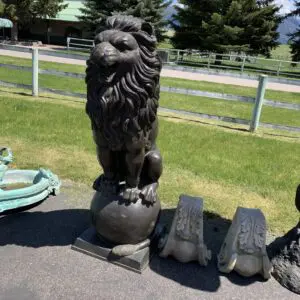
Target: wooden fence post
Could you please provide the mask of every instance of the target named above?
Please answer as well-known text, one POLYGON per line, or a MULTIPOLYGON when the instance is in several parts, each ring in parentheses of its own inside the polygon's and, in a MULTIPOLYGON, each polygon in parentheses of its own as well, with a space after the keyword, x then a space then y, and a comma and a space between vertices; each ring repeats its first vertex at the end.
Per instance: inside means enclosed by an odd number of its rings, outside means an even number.
POLYGON ((267 75, 260 75, 259 78, 259 83, 256 96, 255 103, 252 114, 252 118, 250 124, 250 131, 253 132, 258 128, 259 124, 260 117, 266 88, 268 77, 267 75))
POLYGON ((39 71, 38 60, 39 62, 38 55, 38 48, 32 48, 32 96, 33 96, 37 97, 38 95, 39 90, 38 81, 38 75, 39 71))

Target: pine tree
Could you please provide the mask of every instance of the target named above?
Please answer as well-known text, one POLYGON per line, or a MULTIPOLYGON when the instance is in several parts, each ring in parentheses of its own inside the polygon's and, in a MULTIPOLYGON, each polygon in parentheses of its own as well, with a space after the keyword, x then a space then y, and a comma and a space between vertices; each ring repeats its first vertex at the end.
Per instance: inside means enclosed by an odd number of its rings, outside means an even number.
POLYGON ((244 31, 241 37, 241 42, 249 42, 249 53, 254 55, 261 54, 267 57, 270 57, 271 50, 279 45, 278 41, 279 34, 277 31, 278 25, 282 22, 282 18, 279 14, 280 7, 276 5, 274 0, 265 0, 257 2, 256 0, 242 0, 244 10, 242 12, 243 16, 243 23, 244 31))
POLYGON ((128 1, 114 0, 109 1, 105 0, 84 0, 84 8, 80 9, 82 14, 77 18, 84 24, 84 28, 89 36, 93 37, 97 29, 105 24, 106 18, 110 16, 114 13, 119 11, 123 11, 127 6, 123 3, 128 1))
POLYGON ((157 37, 160 42, 164 37, 164 29, 167 23, 163 18, 164 11, 166 8, 173 1, 157 0, 114 0, 110 1, 94 0, 86 0, 84 4, 86 6, 81 9, 82 15, 77 17, 84 23, 85 30, 86 29, 90 36, 93 36, 96 31, 101 29, 105 22, 107 17, 117 14, 123 14, 132 15, 136 17, 140 17, 146 21, 152 23, 156 31, 157 37))
POLYGON ((5 5, 2 0, 0 0, 0 15, 1 17, 4 13, 5 7, 5 5))
POLYGON ((242 22, 242 8, 241 4, 236 1, 232 1, 228 7, 227 3, 223 2, 224 8, 219 11, 219 13, 214 12, 208 22, 202 21, 202 27, 206 36, 204 43, 206 50, 215 51, 219 53, 223 53, 231 51, 247 51, 250 45, 246 44, 240 43, 240 37, 243 32, 243 28, 241 26, 242 22))
POLYGON ((276 30, 281 20, 277 15, 279 8, 273 4, 274 0, 262 0, 258 2, 255 0, 219 0, 187 1, 183 0, 179 2, 184 6, 177 9, 177 14, 174 18, 172 25, 175 30, 175 35, 172 40, 175 47, 184 49, 191 48, 222 53, 230 51, 235 51, 239 52, 243 51, 255 54, 260 54, 269 55, 271 49, 277 46, 277 42, 278 34, 276 30))
POLYGON ((154 27, 157 39, 159 42, 165 39, 166 27, 169 23, 164 18, 164 12, 167 7, 172 3, 172 1, 156 0, 139 0, 137 1, 132 1, 131 5, 123 12, 123 14, 132 15, 143 19, 147 22, 151 23, 154 27))
POLYGON ((18 27, 24 27, 31 23, 33 19, 32 11, 32 7, 33 3, 31 0, 3 0, 4 6, 5 4, 4 11, 4 16, 12 21, 14 25, 11 31, 11 36, 12 40, 18 40, 18 27))
POLYGON ((65 9, 68 5, 69 4, 63 4, 64 0, 37 0, 39 1, 34 1, 34 3, 32 9, 32 13, 36 19, 37 18, 46 19, 47 29, 46 36, 47 34, 47 41, 49 45, 50 43, 50 18, 54 18, 61 10, 65 9))
MULTIPOLYGON (((292 58, 293 61, 300 61, 300 25, 297 30, 292 34, 290 36, 290 40, 291 42, 290 46, 291 50, 292 58)), ((295 0, 295 9, 287 16, 300 16, 300 0, 295 0)))
POLYGON ((62 10, 64 9, 69 5, 64 3, 66 1, 62 0, 36 0, 38 1, 33 1, 32 12, 32 13, 35 17, 44 18, 53 18, 62 10))
POLYGON ((30 25, 36 17, 43 18, 54 18, 58 12, 68 6, 62 2, 65 0, 38 0, 34 1, 30 0, 3 0, 4 5, 5 5, 3 14, 11 20, 14 24, 12 31, 12 39, 17 41, 18 37, 18 27, 22 27, 30 25))
POLYGON ((212 14, 218 10, 219 0, 205 0, 201 1, 197 0, 181 0, 177 2, 183 6, 175 5, 176 12, 171 23, 171 25, 175 31, 175 35, 171 40, 175 48, 182 49, 194 49, 209 50, 207 44, 205 40, 207 35, 203 33, 202 21, 209 22, 212 14))

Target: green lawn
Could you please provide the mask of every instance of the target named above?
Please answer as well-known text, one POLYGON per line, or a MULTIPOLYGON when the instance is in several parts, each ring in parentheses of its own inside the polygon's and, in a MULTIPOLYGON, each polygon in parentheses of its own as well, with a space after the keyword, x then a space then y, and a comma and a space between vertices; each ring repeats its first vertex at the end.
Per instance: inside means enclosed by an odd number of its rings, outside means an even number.
MULTIPOLYGON (((294 200, 295 188, 299 182, 300 164, 300 145, 299 140, 293 139, 289 140, 269 135, 260 136, 233 130, 229 131, 215 126, 202 125, 189 122, 175 122, 168 118, 161 117, 158 144, 164 159, 164 174, 162 178, 159 192, 162 203, 166 206, 176 207, 178 200, 178 196, 182 193, 203 196, 205 200, 205 209, 215 212, 227 218, 232 218, 237 205, 261 208, 265 214, 272 231, 278 233, 287 230, 297 222, 299 216, 294 207, 294 200)), ((37 168, 41 166, 50 168, 62 178, 67 178, 90 185, 99 172, 98 166, 95 154, 95 147, 92 141, 89 121, 85 113, 83 104, 56 100, 53 104, 51 99, 35 98, 0 91, 0 139, 2 144, 7 144, 14 150, 15 158, 15 167, 22 168, 37 168)))
MULTIPOLYGON (((225 84, 201 81, 161 77, 161 85, 166 86, 178 87, 192 89, 238 95, 255 97, 256 92, 256 88, 245 87, 236 85, 229 85, 225 84)), ((78 73, 84 74, 85 70, 84 66, 73 65, 49 62, 40 61, 38 66, 42 69, 51 69, 59 71, 78 73)), ((294 103, 300 103, 300 93, 295 93, 266 90, 266 98, 271 100, 294 103)), ((23 83, 30 84, 31 77, 27 73, 13 70, 9 70, 9 72, 5 69, 0 67, 0 79, 5 77, 10 78, 16 81, 22 78, 23 83)), ((60 86, 67 86, 76 89, 77 93, 84 90, 84 84, 82 80, 70 79, 75 83, 70 85, 70 80, 64 84, 64 81, 70 78, 60 78, 61 85, 57 81, 52 88, 60 88, 60 86)), ((31 66, 31 60, 5 56, 1 56, 1 63, 24 66, 31 66)), ((52 86, 51 79, 58 78, 53 76, 40 75, 40 78, 51 78, 46 83, 52 86)))
MULTIPOLYGON (((49 62, 43 61, 39 61, 39 68, 42 69, 50 69, 60 71, 70 72, 79 73, 84 73, 85 71, 85 66, 59 63, 49 62)), ((1 63, 14 65, 31 67, 32 63, 31 59, 17 58, 18 57, 2 56, 1 54, 0 59, 1 57, 1 63)))
MULTIPOLYGON (((205 97, 188 96, 184 95, 169 93, 161 93, 160 104, 163 107, 188 111, 202 113, 239 118, 250 120, 252 114, 253 104, 239 102, 220 100, 213 99, 205 97)), ((294 126, 300 127, 300 111, 290 110, 264 106, 262 110, 261 120, 262 122, 294 126)))
POLYGON ((279 46, 271 51, 271 57, 275 59, 290 60, 291 60, 290 46, 288 45, 279 45, 279 46))
MULTIPOLYGON (((191 96, 162 92, 160 102, 163 107, 202 113, 239 118, 250 120, 253 104, 231 101, 219 100, 202 97, 191 96)), ((161 78, 161 84, 165 86, 170 86, 195 89, 199 89, 207 91, 236 94, 240 94, 254 97, 256 92, 254 88, 249 88, 222 84, 218 84, 207 82, 168 78, 161 78)), ((59 77, 52 75, 39 74, 39 81, 40 87, 56 89, 85 94, 86 92, 86 87, 83 79, 78 79, 67 77, 59 77)), ((263 106, 261 122, 295 126, 300 126, 300 112, 291 110, 275 108, 263 106)), ((31 85, 31 75, 29 72, 16 70, 8 70, 4 68, 0 68, 0 80, 31 85)), ((295 103, 300 103, 300 93, 289 93, 273 91, 267 91, 266 98, 270 99, 295 103)), ((69 69, 65 69, 68 65, 55 64, 52 68, 63 66, 57 70, 71 71, 69 69)), ((45 68, 52 64, 47 62, 45 66, 40 66, 45 68)), ((79 67, 71 65, 70 67, 79 67)))
MULTIPOLYGON (((202 81, 191 80, 181 79, 162 77, 161 80, 161 86, 167 86, 190 89, 206 91, 213 92, 231 94, 235 95, 255 97, 256 93, 256 88, 247 87, 235 85, 229 85, 225 84, 202 81)), ((284 92, 280 91, 268 90, 267 88, 265 96, 266 99, 284 102, 295 103, 300 103, 300 93, 284 92)))

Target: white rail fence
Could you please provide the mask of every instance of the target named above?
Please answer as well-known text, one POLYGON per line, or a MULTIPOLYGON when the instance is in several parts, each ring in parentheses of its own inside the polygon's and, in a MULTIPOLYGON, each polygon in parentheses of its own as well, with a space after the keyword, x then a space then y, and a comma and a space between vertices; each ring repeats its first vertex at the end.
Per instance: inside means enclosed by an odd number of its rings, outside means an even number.
MULTIPOLYGON (((162 111, 182 114, 223 121, 233 123, 249 125, 249 131, 255 131, 259 125, 263 127, 300 132, 300 127, 288 126, 276 124, 264 123, 260 122, 261 109, 263 105, 300 111, 300 104, 274 101, 265 99, 264 97, 268 76, 264 75, 259 75, 259 84, 256 97, 248 97, 236 95, 217 93, 205 91, 179 88, 174 87, 162 86, 161 91, 166 92, 205 97, 209 97, 209 99, 219 99, 231 101, 236 101, 252 103, 254 105, 252 111, 252 116, 251 120, 242 119, 225 116, 221 116, 195 112, 161 107, 160 110, 162 111)), ((10 87, 14 87, 26 89, 32 89, 32 96, 38 96, 40 92, 54 93, 56 94, 78 98, 82 101, 86 98, 86 94, 77 93, 49 88, 43 88, 39 87, 39 74, 44 74, 57 76, 61 77, 84 78, 84 74, 58 71, 54 70, 40 69, 38 65, 38 49, 32 49, 32 67, 20 66, 0 63, 0 67, 10 69, 32 72, 32 84, 30 85, 9 82, 0 80, 0 85, 10 87)))
POLYGON ((70 37, 67 37, 67 48, 68 50, 73 49, 80 49, 78 50, 86 49, 90 49, 94 47, 94 41, 92 40, 86 39, 82 39, 70 37))
MULTIPOLYGON (((226 54, 205 52, 196 50, 189 50, 169 49, 159 48, 158 52, 164 64, 171 64, 205 68, 209 70, 217 69, 235 71, 243 74, 244 72, 251 73, 263 73, 275 76, 280 76, 298 78, 300 79, 300 62, 295 62, 287 60, 271 59, 251 56, 243 54, 226 54)), ((68 37, 67 40, 67 50, 73 49, 75 50, 90 49, 95 46, 93 40, 68 37)))

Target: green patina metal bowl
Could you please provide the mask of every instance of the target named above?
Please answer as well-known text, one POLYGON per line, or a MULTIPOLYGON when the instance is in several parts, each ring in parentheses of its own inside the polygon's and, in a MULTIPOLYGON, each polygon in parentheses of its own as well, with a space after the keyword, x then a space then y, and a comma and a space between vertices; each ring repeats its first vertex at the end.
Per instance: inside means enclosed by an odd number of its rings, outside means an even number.
POLYGON ((36 170, 8 170, 7 166, 12 160, 12 151, 8 148, 0 148, 0 213, 9 210, 28 206, 41 201, 48 197, 51 193, 55 195, 59 193, 60 186, 61 184, 57 176, 49 170, 42 169, 36 170), (2 154, 6 151, 8 154, 5 158, 2 154))
POLYGON ((0 184, 0 212, 2 212, 13 209, 27 206, 41 201, 48 197, 51 193, 55 195, 59 193, 59 189, 61 184, 57 176, 48 170, 41 169, 39 170, 10 170, 6 171, 0 184))

